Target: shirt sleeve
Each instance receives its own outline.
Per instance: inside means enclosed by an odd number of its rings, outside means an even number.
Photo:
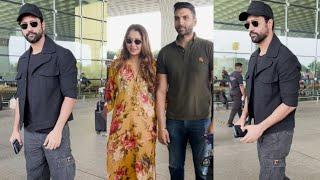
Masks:
[[[157,74],[168,74],[167,69],[165,63],[164,55],[163,50],[161,50],[158,55],[157,61],[156,65],[157,64],[156,70],[157,68]]]
[[[113,62],[110,66],[108,70],[108,74],[107,79],[105,86],[105,98],[106,102],[105,107],[107,110],[107,112],[111,112],[113,110],[117,93],[118,89],[117,85],[116,84],[116,74],[115,63]]]
[[[288,59],[286,59],[283,63],[279,64],[279,70],[278,68],[279,76],[279,80],[280,92],[281,98],[284,104],[289,105],[287,106],[295,107],[298,105],[299,85],[299,81],[301,76],[300,74],[301,66],[296,56],[295,55],[291,55]]]
[[[60,72],[59,77],[61,89],[61,91],[64,97],[68,97],[76,99],[77,97],[77,73],[76,60],[71,51],[67,50],[66,50],[63,55],[60,59],[59,64],[59,68]]]

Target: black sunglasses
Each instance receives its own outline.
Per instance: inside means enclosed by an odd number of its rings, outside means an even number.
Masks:
[[[250,25],[250,22],[254,27],[258,27],[259,24],[258,21],[253,20],[253,21],[245,23],[244,25],[246,29],[249,29]]]
[[[132,44],[133,43],[137,45],[139,45],[143,42],[141,40],[135,39],[137,40],[126,39],[126,43],[128,44]]]
[[[24,24],[20,24],[21,29],[25,30],[26,29],[28,28],[28,23],[22,23]],[[30,22],[29,25],[30,23],[31,27],[35,28],[36,27],[38,26],[38,22]]]

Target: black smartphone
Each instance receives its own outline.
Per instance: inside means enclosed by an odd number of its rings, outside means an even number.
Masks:
[[[235,138],[244,137],[246,135],[247,131],[248,130],[242,131],[242,130],[240,125],[235,125],[234,127],[233,125],[234,136]]]
[[[22,146],[18,141],[16,138],[12,144],[13,148],[14,151],[16,155],[17,154],[20,152],[20,151],[22,147]]]

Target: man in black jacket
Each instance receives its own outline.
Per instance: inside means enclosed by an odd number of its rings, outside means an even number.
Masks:
[[[76,102],[77,93],[76,89],[77,81],[77,75],[76,60],[70,51],[58,45],[45,34],[45,23],[41,12],[39,8],[32,4],[24,4],[20,9],[17,21],[22,29],[22,33],[31,46],[20,58],[18,62],[18,70],[16,78],[18,87],[17,89],[18,105],[15,111],[15,116],[12,134],[10,140],[11,144],[16,139],[21,145],[24,144],[27,172],[27,179],[51,179],[68,179],[74,179],[75,173],[75,161],[71,153],[68,121],[73,119],[72,110]],[[19,132],[24,124],[24,143],[23,143]]]
[[[273,31],[274,25],[273,13],[270,6],[260,1],[252,1],[247,11],[240,14],[238,19],[245,22],[245,26],[249,31],[252,42],[256,43],[259,48],[251,55],[246,76],[246,86],[247,96],[241,118],[235,124],[241,125],[242,129],[247,129],[248,133],[241,141],[247,143],[251,143],[257,141],[257,147],[260,166],[260,180],[282,180],[288,178],[285,176],[286,158],[290,151],[295,123],[295,111],[298,104],[298,99],[299,83],[301,66],[297,58],[288,48],[283,45]],[[250,125],[244,126],[247,116],[254,118],[254,125]]]

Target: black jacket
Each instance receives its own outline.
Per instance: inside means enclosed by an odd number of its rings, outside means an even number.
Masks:
[[[27,97],[32,100],[31,112],[35,115],[32,119],[32,122],[36,123],[37,130],[46,129],[54,127],[59,116],[64,97],[77,98],[77,73],[76,60],[71,51],[64,48],[58,45],[46,35],[44,46],[40,55],[41,57],[41,61],[37,61],[36,64],[32,70],[30,83],[31,89],[31,97]],[[24,123],[27,85],[28,81],[27,77],[28,63],[32,49],[30,47],[20,58],[18,62],[17,74],[16,78],[17,82],[17,97],[19,98],[20,128],[21,130],[23,123]],[[72,120],[73,118],[72,113],[68,120]]]
[[[279,105],[283,103],[289,106],[296,107],[298,104],[298,97],[300,74],[301,66],[297,58],[288,48],[283,45],[275,34],[268,48],[267,52],[258,69],[256,69],[256,63],[261,49],[258,49],[251,55],[246,76],[246,92],[249,104],[248,106],[249,116],[255,119],[255,124],[260,123],[273,113],[273,112]],[[295,125],[294,122],[295,111],[292,111],[285,119],[274,125],[265,131],[265,134],[285,130],[289,130],[293,129]]]

